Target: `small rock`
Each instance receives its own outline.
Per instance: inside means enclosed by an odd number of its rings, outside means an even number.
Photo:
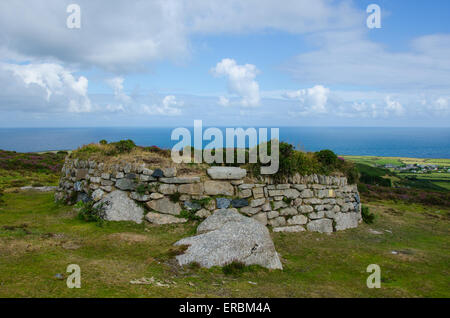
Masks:
[[[234,208],[238,208],[245,207],[249,205],[249,203],[247,199],[235,199],[231,201],[231,206]]]
[[[164,172],[162,170],[158,168],[159,169],[154,170],[151,176],[155,178],[159,178],[164,176]]]
[[[231,204],[231,200],[227,198],[216,198],[216,203],[217,209],[227,209],[230,205]]]

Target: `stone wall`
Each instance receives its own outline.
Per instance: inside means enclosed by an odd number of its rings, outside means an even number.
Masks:
[[[152,223],[161,224],[187,222],[186,215],[194,215],[199,218],[205,218],[218,209],[235,208],[242,214],[249,216],[264,224],[272,227],[273,231],[298,232],[306,230],[327,233],[355,227],[361,222],[361,205],[356,185],[348,185],[346,177],[339,177],[315,175],[306,176],[296,175],[287,178],[285,183],[275,183],[268,177],[256,181],[247,177],[245,169],[230,167],[212,167],[201,173],[186,175],[177,174],[177,167],[156,168],[150,169],[144,164],[121,163],[108,165],[103,163],[73,159],[66,159],[58,189],[55,195],[55,199],[73,203],[81,200],[85,202],[92,201],[108,203],[119,197],[121,201],[119,209],[108,217],[112,220],[132,220],[140,222],[144,219]],[[133,217],[123,209],[137,211]],[[130,204],[126,205],[123,200],[129,200]]]

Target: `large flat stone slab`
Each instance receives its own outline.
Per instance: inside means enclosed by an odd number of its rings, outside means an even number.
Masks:
[[[195,262],[199,263],[202,267],[223,266],[234,261],[242,262],[247,265],[251,265],[255,264],[272,269],[282,269],[282,266],[267,228],[256,220],[241,215],[234,209],[222,209],[218,210],[199,225],[197,232],[201,234],[183,239],[174,244],[178,246],[183,245],[189,245],[185,253],[176,257],[179,264],[183,265]]]
[[[246,169],[244,169],[237,167],[223,167],[215,166],[207,169],[207,172],[209,176],[213,179],[218,180],[234,180],[241,179],[245,177],[247,172]]]

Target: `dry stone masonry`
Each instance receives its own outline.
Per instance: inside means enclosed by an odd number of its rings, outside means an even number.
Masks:
[[[274,183],[269,176],[256,180],[248,178],[245,169],[233,167],[209,167],[205,173],[198,175],[179,175],[176,167],[164,167],[151,169],[145,164],[122,163],[109,165],[92,161],[73,159],[67,159],[62,170],[62,176],[54,199],[74,203],[80,201],[86,202],[93,201],[104,209],[105,218],[109,220],[128,220],[140,223],[145,220],[156,225],[187,222],[183,212],[187,211],[202,219],[206,218],[221,209],[235,209],[239,213],[255,220],[263,225],[271,227],[274,232],[300,232],[305,230],[326,233],[357,227],[361,220],[361,205],[356,185],[348,185],[346,177],[316,175],[302,176],[297,174],[285,179],[286,183]]]

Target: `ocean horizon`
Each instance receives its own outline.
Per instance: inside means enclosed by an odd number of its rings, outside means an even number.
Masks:
[[[413,127],[279,127],[279,140],[291,143],[298,149],[306,151],[317,151],[323,149],[329,149],[340,155],[348,155],[431,158],[450,158],[450,128],[442,127],[437,128]],[[117,127],[77,128],[0,128],[0,149],[21,152],[34,152],[75,149],[83,145],[96,142],[102,139],[112,142],[124,139],[131,139],[139,146],[151,146],[155,145],[162,148],[171,148],[179,141],[171,139],[171,132],[176,127]],[[193,138],[193,127],[185,127],[190,130]],[[217,127],[224,132],[226,127]],[[205,146],[210,141],[204,141]],[[203,132],[209,127],[205,126]]]

